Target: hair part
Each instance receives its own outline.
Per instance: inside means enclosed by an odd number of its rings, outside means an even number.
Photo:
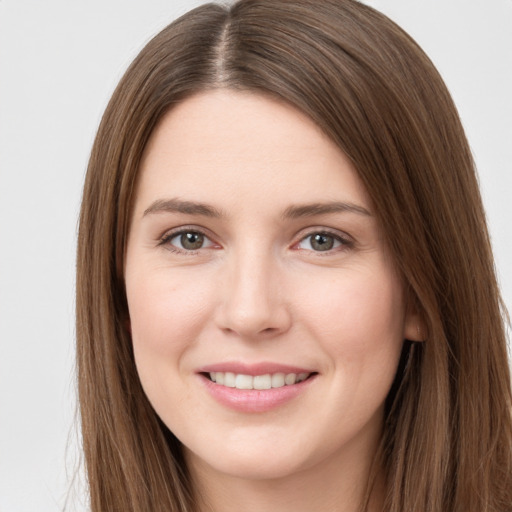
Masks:
[[[219,88],[247,91],[280,99],[310,116],[352,161],[370,197],[391,253],[429,336],[425,344],[405,344],[399,371],[387,401],[384,434],[377,462],[387,474],[386,512],[508,511],[512,502],[512,399],[501,303],[473,160],[454,104],[436,69],[415,42],[389,19],[369,7],[351,0],[241,0],[228,9],[212,3],[192,10],[164,29],[143,49],[122,78],[104,114],[91,152],[80,217],[77,270],[77,362],[83,439],[92,511],[192,512],[197,499],[182,456],[180,443],[158,418],[144,394],[136,371],[130,336],[124,281],[124,256],[140,160],[154,128],[165,113],[193,94]]]

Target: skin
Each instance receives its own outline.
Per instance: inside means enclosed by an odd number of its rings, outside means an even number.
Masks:
[[[182,443],[195,487],[206,511],[355,511],[360,504],[382,428],[383,404],[394,377],[404,337],[416,341],[418,321],[405,304],[403,287],[387,251],[368,196],[348,158],[306,116],[286,104],[255,94],[220,90],[197,94],[168,112],[152,134],[142,162],[126,255],[125,277],[135,358],[142,385],[157,414]],[[207,392],[197,368],[224,360],[245,363],[274,362],[312,369],[318,374],[296,397],[271,411],[243,413],[220,404]],[[304,208],[303,215],[286,216],[294,207],[334,202],[351,205],[346,210],[315,212]],[[170,199],[209,205],[219,216],[206,215],[204,210],[174,211],[175,203],[161,203]],[[180,230],[204,233],[204,244],[194,251],[182,245]],[[319,250],[311,236],[323,232],[330,250]],[[377,484],[369,509],[378,510],[382,497]]]

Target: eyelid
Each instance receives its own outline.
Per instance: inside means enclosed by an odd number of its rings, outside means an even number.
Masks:
[[[167,230],[158,238],[157,246],[161,246],[173,252],[189,255],[195,254],[203,249],[209,249],[213,247],[220,248],[220,244],[214,241],[213,236],[205,229],[195,225],[185,225]],[[169,243],[171,239],[186,233],[197,233],[201,235],[210,242],[208,246],[193,250],[183,249]]]
[[[292,244],[292,248],[312,252],[318,255],[326,255],[352,248],[354,246],[355,242],[353,238],[345,232],[331,228],[328,228],[320,226],[311,227],[301,231],[297,236],[297,241]],[[340,242],[342,245],[332,249],[324,251],[317,251],[306,249],[301,249],[297,246],[308,238],[317,234],[319,234],[331,236]]]
[[[313,226],[302,230],[296,235],[295,240],[291,247],[293,249],[306,251],[314,253],[319,256],[326,255],[352,248],[355,243],[354,239],[345,232],[335,229],[322,226]],[[214,236],[211,235],[209,230],[196,225],[182,225],[165,231],[158,239],[157,246],[162,246],[173,252],[189,255],[195,254],[203,249],[221,248],[221,245],[215,241]],[[302,249],[298,248],[299,244],[309,237],[316,234],[321,234],[331,236],[340,242],[340,246],[324,251],[315,251],[312,249]],[[198,233],[205,237],[208,241],[210,245],[194,250],[183,249],[174,245],[168,244],[169,241],[182,234],[191,232]]]

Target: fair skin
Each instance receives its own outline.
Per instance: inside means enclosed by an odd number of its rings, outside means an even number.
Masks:
[[[125,277],[136,366],[144,389],[157,414],[183,444],[188,466],[205,511],[225,512],[316,511],[355,512],[359,507],[382,428],[383,404],[394,377],[404,338],[417,339],[417,318],[406,309],[402,284],[390,260],[367,194],[348,158],[305,115],[280,102],[254,94],[220,90],[195,95],[166,114],[152,135],[142,161],[126,255]],[[370,508],[377,511],[382,502],[378,484]]]

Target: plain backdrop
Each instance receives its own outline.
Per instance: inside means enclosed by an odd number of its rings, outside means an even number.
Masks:
[[[88,155],[103,109],[125,68],[148,39],[177,16],[203,2],[181,0],[0,0],[0,512],[50,512],[63,510],[69,488],[73,489],[66,508],[70,510],[85,510],[81,473],[73,484],[72,477],[80,459],[75,421],[74,366],[74,261],[78,207]],[[418,41],[440,70],[458,106],[477,163],[496,256],[497,267],[507,305],[512,307],[512,169],[512,0],[368,0],[369,4],[389,15]]]

